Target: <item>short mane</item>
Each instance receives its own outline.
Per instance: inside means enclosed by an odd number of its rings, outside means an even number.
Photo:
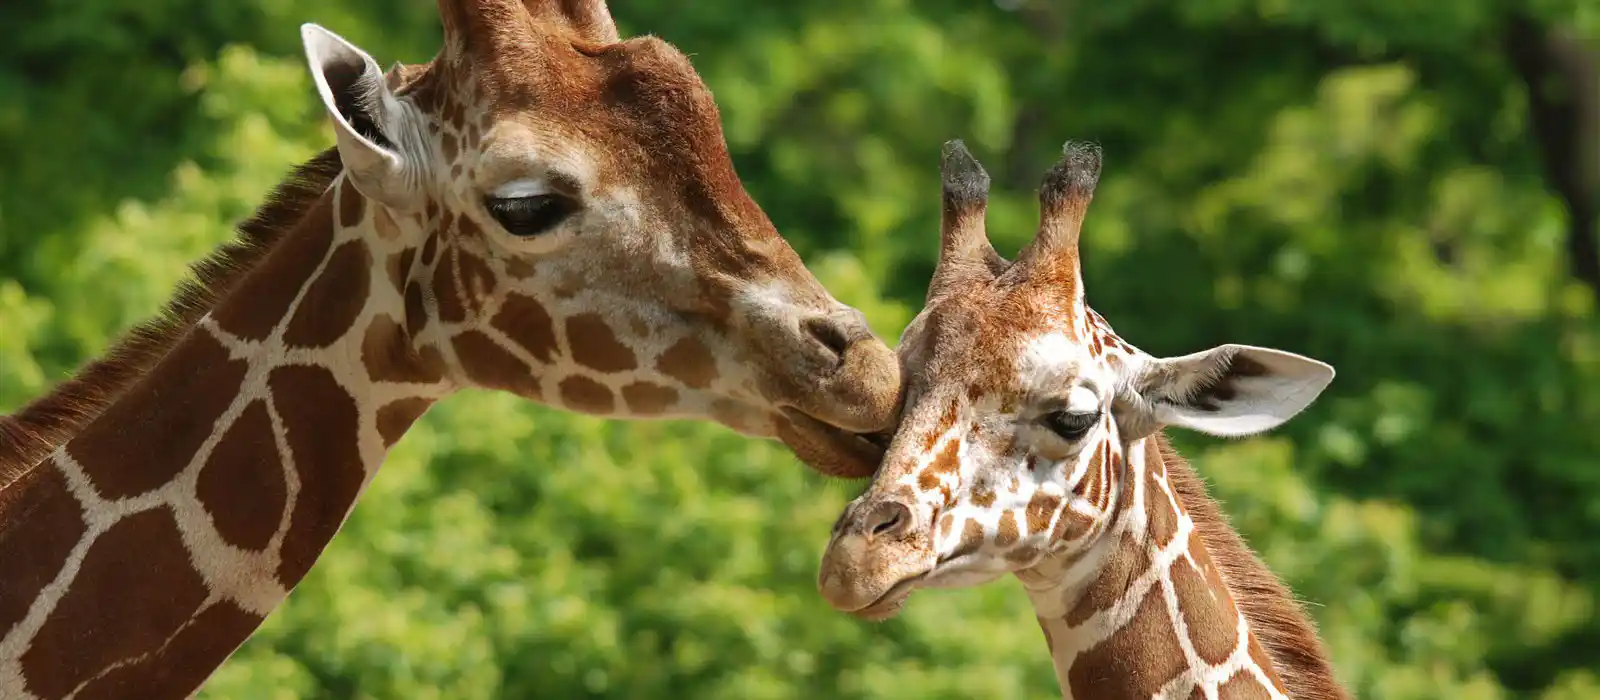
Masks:
[[[1176,452],[1164,435],[1158,435],[1156,440],[1168,477],[1184,507],[1195,522],[1201,538],[1254,632],[1272,661],[1290,697],[1302,700],[1345,700],[1349,696],[1337,680],[1314,624],[1290,591],[1248,546],[1231,526],[1215,501],[1208,495],[1205,483],[1186,460]]]
[[[12,415],[0,417],[0,490],[7,486],[51,454],[99,414],[138,378],[148,371],[270,251],[324,193],[344,168],[336,148],[329,148],[298,167],[270,195],[254,215],[239,225],[237,237],[191,267],[192,276],[184,281],[159,314],[127,331],[108,351],[42,397],[31,402]]]

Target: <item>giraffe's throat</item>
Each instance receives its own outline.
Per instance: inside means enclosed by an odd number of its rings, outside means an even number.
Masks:
[[[1074,698],[1233,698],[1286,698],[1283,683],[1213,556],[1200,527],[1185,505],[1186,489],[1175,482],[1195,477],[1155,443],[1161,438],[1147,438],[1131,444],[1116,497],[1122,507],[1095,543],[1069,557],[1049,557],[1036,566],[1018,572],[1037,614],[1065,695]]]

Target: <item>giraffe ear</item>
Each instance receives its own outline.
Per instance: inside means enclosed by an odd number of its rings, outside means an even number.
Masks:
[[[1218,436],[1239,437],[1263,432],[1281,425],[1311,404],[1336,376],[1333,368],[1325,363],[1289,352],[1251,346],[1230,344],[1178,358],[1148,359],[1137,368],[1129,384],[1140,400],[1136,402],[1155,425],[1174,425]]]
[[[419,117],[396,98],[385,75],[370,55],[323,27],[308,23],[301,30],[307,60],[318,92],[335,126],[337,149],[353,183],[365,196],[402,210],[408,201],[415,201],[407,173],[414,165],[403,147],[403,136],[414,131],[405,122]]]

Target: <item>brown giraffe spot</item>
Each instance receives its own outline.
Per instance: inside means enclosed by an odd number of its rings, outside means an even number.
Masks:
[[[357,444],[359,431],[358,410],[354,399],[329,370],[321,367],[292,365],[275,368],[268,377],[268,387],[282,422],[300,486],[287,532],[282,543],[278,578],[290,589],[300,581],[337,532],[354,503],[366,475]]]
[[[1149,537],[1156,547],[1165,547],[1177,533],[1178,517],[1168,493],[1152,474],[1146,481],[1146,511],[1148,515]]]
[[[499,310],[491,320],[491,324],[524,349],[538,362],[549,363],[554,357],[558,347],[552,318],[541,303],[532,297],[518,294],[511,294],[506,297]]]
[[[1005,558],[1013,563],[1020,564],[1028,564],[1036,560],[1040,555],[1042,551],[1037,545],[1029,544],[1020,547],[1005,554]]]
[[[931,490],[941,485],[941,477],[945,475],[959,476],[959,458],[960,440],[951,440],[919,476],[919,486],[925,490]]]
[[[405,289],[415,257],[416,252],[415,248],[407,248],[398,255],[390,256],[386,267],[392,285],[395,290],[401,290]]]
[[[537,271],[532,261],[526,259],[520,256],[512,256],[505,260],[507,272],[512,276],[519,279],[527,279],[533,277]]]
[[[278,529],[288,497],[282,459],[275,440],[270,417],[264,401],[253,401],[240,415],[214,448],[197,479],[196,494],[223,540],[234,546],[249,550],[263,550]]]
[[[715,359],[704,343],[692,337],[686,337],[679,340],[666,350],[657,360],[657,369],[667,376],[679,381],[694,389],[706,389],[717,375]]]
[[[414,280],[407,284],[404,296],[404,302],[406,318],[406,327],[409,334],[414,336],[420,333],[426,326],[428,318],[426,312],[421,286]]]
[[[1117,548],[1110,552],[1096,579],[1068,615],[1067,622],[1070,627],[1077,627],[1097,613],[1106,610],[1123,597],[1134,578],[1149,568],[1151,563],[1148,549],[1132,539],[1131,535],[1123,534]]]
[[[996,498],[996,493],[988,484],[981,484],[973,489],[969,498],[974,505],[980,508],[987,508],[993,505]]]
[[[1104,466],[1106,459],[1106,442],[1100,442],[1096,446],[1083,477],[1075,487],[1074,492],[1082,496],[1091,503],[1099,503],[1101,496],[1101,491],[1107,488],[1104,477]]]
[[[466,296],[463,300],[468,311],[475,315],[484,312],[486,301],[495,291],[496,279],[490,266],[480,257],[462,250],[459,255],[461,286]]]
[[[399,235],[399,229],[397,224],[387,209],[380,207],[375,210],[374,219],[374,225],[378,236],[384,240],[395,240]]]
[[[1179,559],[1171,565],[1170,577],[1189,636],[1196,651],[1203,660],[1212,665],[1222,664],[1231,655],[1238,643],[1237,626],[1238,616],[1231,597],[1226,589],[1211,589],[1199,572],[1184,559]],[[1203,546],[1190,546],[1197,563],[1207,556]]]
[[[482,387],[503,390],[537,400],[543,396],[538,378],[531,368],[483,333],[476,331],[469,331],[453,337],[452,344],[463,368],[471,381]]]
[[[1051,542],[1069,542],[1084,536],[1094,524],[1093,519],[1070,508],[1062,508],[1051,535]]]
[[[345,243],[333,252],[321,274],[313,281],[299,305],[284,334],[284,341],[290,345],[302,347],[327,347],[349,332],[368,297],[371,257],[364,243],[358,240]]]
[[[64,475],[51,463],[47,462],[27,472],[0,491],[0,562],[5,562],[4,585],[0,585],[0,639],[25,616],[34,598],[55,576],[87,528],[80,505],[68,488]]]
[[[379,382],[415,383],[431,383],[442,380],[442,359],[427,363],[408,343],[408,339],[398,322],[386,315],[379,315],[374,317],[363,337],[362,350],[362,363],[372,381]]]
[[[671,408],[677,401],[678,393],[675,389],[647,382],[633,382],[622,388],[622,397],[630,413],[637,415],[659,415]]]
[[[959,417],[959,404],[955,401],[950,401],[945,406],[937,424],[925,437],[924,452],[933,450],[942,435],[955,425]]]
[[[450,166],[450,176],[453,180],[457,180],[461,179],[464,172],[463,166],[459,163],[456,163]]]
[[[452,162],[456,159],[458,154],[456,139],[454,135],[446,133],[441,136],[441,149],[445,162]]]
[[[63,697],[113,663],[156,649],[187,622],[207,597],[205,582],[193,567],[172,511],[162,506],[127,516],[102,533],[90,546],[75,579],[19,659],[28,690],[47,699]],[[106,607],[101,601],[117,601],[114,607]]]
[[[1026,522],[1029,533],[1041,533],[1047,531],[1050,527],[1051,520],[1057,511],[1062,510],[1063,502],[1059,497],[1047,494],[1042,491],[1036,491],[1026,506]]]
[[[351,228],[360,224],[364,213],[365,198],[346,180],[339,188],[339,219],[342,227]]]
[[[641,337],[651,335],[651,328],[645,319],[640,315],[635,314],[630,317],[629,322],[630,328],[634,335]]]
[[[1073,697],[1107,700],[1145,700],[1155,695],[1163,685],[1185,671],[1187,664],[1160,586],[1151,586],[1131,620],[1110,637],[1075,658],[1068,673],[1069,686]]]
[[[712,402],[710,409],[710,415],[712,419],[737,431],[747,434],[753,434],[762,432],[760,422],[765,415],[759,412],[751,410],[749,406],[731,400],[719,398]]]
[[[143,381],[126,392],[66,446],[68,451],[79,463],[98,491],[107,498],[127,498],[163,486],[184,469],[215,428],[215,422],[237,396],[248,367],[244,361],[230,360],[226,349],[208,333],[196,330],[175,348]]]
[[[376,417],[377,428],[386,447],[392,447],[403,435],[434,403],[431,399],[417,397],[394,400],[380,408]]]
[[[982,546],[984,539],[984,528],[974,520],[969,518],[964,523],[961,538],[955,550],[948,557],[952,558],[979,550]]]
[[[938,521],[938,537],[942,540],[948,537],[953,527],[954,515],[947,512],[942,515]]]
[[[465,238],[476,238],[481,236],[482,230],[475,220],[463,214],[458,221],[458,236]]]
[[[572,409],[586,413],[601,414],[611,413],[615,407],[615,399],[612,393],[606,386],[586,377],[575,375],[563,379],[558,386],[563,404]]]
[[[1014,511],[1006,511],[1000,515],[994,543],[1000,547],[1007,547],[1019,540],[1019,535],[1017,521]]]
[[[442,234],[450,235],[454,233],[456,222],[456,213],[452,210],[445,210],[442,214],[442,218],[439,224],[436,228]]]
[[[263,619],[226,600],[219,600],[187,622],[179,632],[158,651],[134,663],[117,668],[92,681],[74,696],[77,700],[118,700],[131,697],[184,697],[192,694],[261,623]]]
[[[450,323],[460,323],[466,319],[466,309],[456,285],[457,276],[459,272],[456,251],[452,246],[443,253],[434,271],[432,285],[439,317],[442,321]]]
[[[1246,669],[1241,669],[1218,688],[1217,700],[1270,700],[1272,694]]]
[[[1206,700],[1206,698],[1203,686],[1198,685],[1194,687],[1189,695],[1189,700]]]
[[[433,233],[428,236],[423,246],[421,256],[421,261],[423,265],[431,265],[434,263],[438,249],[439,234]]]
[[[566,322],[567,340],[573,358],[577,363],[604,373],[615,373],[634,369],[637,365],[637,360],[632,350],[618,340],[614,332],[602,317],[595,313],[585,313],[569,317]]]
[[[324,196],[306,215],[306,221],[311,223],[295,230],[264,259],[260,266],[243,277],[234,291],[212,313],[219,325],[230,333],[246,340],[261,340],[266,338],[286,316],[290,306],[332,245],[333,236],[331,203]]]

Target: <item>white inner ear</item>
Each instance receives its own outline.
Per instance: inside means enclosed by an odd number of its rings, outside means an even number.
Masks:
[[[1146,389],[1148,397],[1155,400],[1157,419],[1162,423],[1184,427],[1219,436],[1244,436],[1263,432],[1282,424],[1306,408],[1331,383],[1335,373],[1331,366],[1306,357],[1274,349],[1237,345],[1225,345],[1202,353],[1157,361],[1150,376],[1153,384]],[[1264,368],[1266,373],[1256,376],[1240,376],[1231,372],[1225,373],[1234,358],[1248,360]],[[1211,390],[1219,383],[1227,385],[1233,392],[1228,398],[1212,395]],[[1215,404],[1216,410],[1209,410],[1201,404]]]
[[[550,194],[554,191],[546,181],[538,179],[521,179],[502,184],[490,193],[493,198],[506,199],[532,197]]]
[[[403,206],[408,202],[410,182],[405,176],[405,149],[399,142],[410,135],[405,123],[408,114],[405,108],[391,93],[381,70],[369,55],[327,29],[307,23],[301,29],[308,65],[320,97],[333,121],[340,155],[356,186],[366,195],[392,206]]]

